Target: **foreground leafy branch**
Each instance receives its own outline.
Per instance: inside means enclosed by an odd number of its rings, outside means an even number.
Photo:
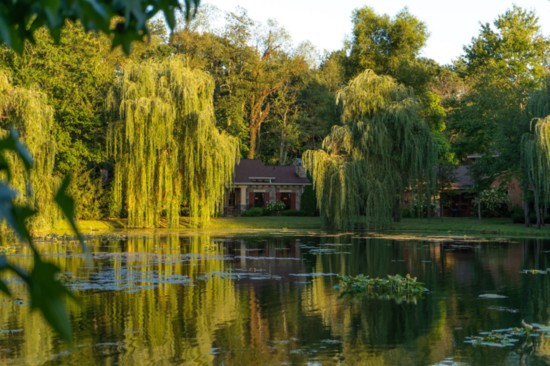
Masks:
[[[21,279],[27,286],[30,298],[31,310],[39,310],[50,325],[64,340],[70,340],[72,336],[71,324],[66,306],[64,301],[66,296],[74,297],[64,285],[58,280],[57,276],[60,270],[56,265],[44,261],[34,244],[33,239],[27,226],[27,222],[37,211],[27,204],[17,203],[18,192],[12,188],[6,180],[0,180],[0,221],[5,220],[7,224],[14,232],[19,240],[28,244],[33,254],[33,266],[29,272],[9,262],[4,254],[0,255],[0,274],[11,272]],[[5,156],[13,152],[23,163],[27,176],[34,163],[30,153],[20,141],[16,132],[12,129],[4,138],[0,139],[0,174],[5,178],[12,177],[12,168]],[[63,181],[55,197],[55,201],[68,220],[78,236],[82,247],[86,249],[82,236],[78,231],[73,217],[74,203],[66,193],[70,178],[66,177]],[[0,291],[10,296],[10,289],[0,277]],[[31,188],[29,187],[27,195],[31,195]]]
[[[152,0],[136,0],[130,1],[108,0],[38,1],[26,0],[0,1],[0,43],[5,44],[18,53],[22,53],[26,41],[34,42],[34,32],[38,29],[45,26],[55,41],[59,42],[61,31],[68,21],[79,21],[85,29],[105,34],[111,37],[113,47],[120,45],[126,53],[129,53],[131,44],[134,40],[141,40],[148,35],[147,21],[157,14],[162,13],[169,27],[173,30],[176,24],[176,11],[183,11],[188,21],[194,14],[201,0],[183,0],[184,6],[177,0],[156,1]]]
[[[393,299],[399,302],[403,301],[410,302],[414,302],[428,291],[421,282],[417,282],[416,276],[413,278],[408,274],[404,277],[398,274],[394,275],[389,275],[385,278],[371,278],[365,275],[351,276],[344,275],[338,277],[341,284],[341,296],[349,295],[351,296],[361,294],[365,294],[370,297],[385,299]]]

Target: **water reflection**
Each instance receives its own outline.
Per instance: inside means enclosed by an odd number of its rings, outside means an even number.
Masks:
[[[287,237],[183,237],[172,235],[91,241],[94,266],[88,267],[76,243],[46,243],[40,246],[44,256],[64,269],[64,279],[81,297],[80,304],[71,303],[70,308],[75,334],[75,345],[69,346],[61,342],[37,315],[30,315],[23,285],[11,282],[18,301],[0,297],[0,364],[28,365],[57,364],[162,364],[235,365],[280,364],[417,365],[462,363],[467,364],[550,364],[550,348],[543,338],[532,348],[512,347],[505,348],[475,347],[464,342],[467,337],[495,329],[520,326],[522,322],[545,324],[550,322],[550,275],[543,271],[549,268],[550,242],[518,242],[436,243],[371,239],[347,235]],[[431,292],[415,304],[368,298],[340,298],[336,274],[362,274],[377,276],[409,273],[424,282]],[[31,255],[20,247],[10,258],[27,266]]]

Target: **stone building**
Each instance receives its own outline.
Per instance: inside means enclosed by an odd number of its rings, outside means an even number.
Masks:
[[[287,209],[300,210],[301,206],[301,197],[305,186],[311,185],[302,166],[300,159],[296,159],[293,165],[289,166],[266,166],[260,160],[242,159],[235,169],[234,184],[226,196],[225,207],[225,215],[236,215],[252,207],[266,207],[272,201],[280,201],[284,203]]]

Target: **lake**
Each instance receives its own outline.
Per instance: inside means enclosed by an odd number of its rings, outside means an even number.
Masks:
[[[550,241],[475,241],[376,239],[360,234],[335,235],[301,232],[281,233],[271,235],[181,236],[177,234],[138,236],[113,235],[88,241],[93,263],[90,267],[76,242],[52,242],[38,244],[45,257],[63,268],[62,278],[81,300],[69,302],[75,342],[69,345],[61,341],[37,314],[30,314],[24,286],[12,279],[10,284],[16,298],[0,297],[0,365],[433,365],[550,365],[550,270]],[[359,275],[375,277],[398,274],[415,276],[429,291],[417,298],[376,297],[364,295],[342,296],[337,275]],[[17,247],[7,255],[14,262],[27,266],[32,257],[25,248]]]

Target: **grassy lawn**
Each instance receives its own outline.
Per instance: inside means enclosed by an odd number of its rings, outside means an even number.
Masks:
[[[158,228],[154,229],[132,229],[126,228],[126,220],[122,219],[112,220],[79,220],[78,227],[83,234],[102,234],[122,230],[128,230],[134,232],[161,231],[165,230],[169,231],[194,232],[192,233],[207,232],[234,231],[279,230],[305,229],[312,230],[319,230],[321,225],[319,217],[294,217],[282,216],[276,217],[263,216],[259,217],[221,217],[212,219],[210,225],[206,228],[197,229],[191,226],[184,217],[181,221],[181,227],[177,229]],[[64,221],[57,224],[56,227],[50,230],[44,230],[34,231],[33,234],[40,236],[52,233],[59,235],[73,235],[72,231],[68,223]]]
[[[208,229],[290,229],[320,229],[321,225],[320,217],[301,217],[279,216],[261,216],[259,217],[222,217],[213,219]]]
[[[475,218],[431,218],[429,219],[405,219],[389,228],[378,232],[380,234],[411,234],[420,235],[467,236],[541,238],[550,238],[550,225],[544,226],[541,230],[534,227],[528,228],[521,224],[513,224],[509,218],[493,218],[479,220]],[[185,220],[182,220],[182,227],[178,231],[191,233],[210,232],[241,232],[291,230],[319,230],[321,225],[320,217],[292,217],[284,216],[270,217],[262,216],[260,217],[225,217],[213,218],[209,227],[204,229],[195,229],[186,224]],[[79,221],[79,227],[84,234],[101,234],[125,229],[125,220],[113,220],[109,221]],[[68,224],[62,223],[53,230],[45,232],[37,232],[38,236],[46,233],[65,234],[72,234]],[[130,229],[137,232],[144,231],[143,229]]]
[[[391,229],[386,231],[405,233],[432,233],[452,235],[472,235],[495,236],[518,237],[543,237],[550,238],[550,224],[538,229],[535,227],[526,227],[522,224],[516,224],[512,223],[510,218],[488,218],[480,220],[476,218],[431,218],[429,219],[404,219],[400,222],[393,225]]]
[[[550,238],[550,224],[540,229],[533,227],[528,228],[521,224],[513,224],[510,218],[490,218],[479,220],[475,218],[431,218],[429,219],[404,219],[400,222],[385,230],[381,230],[380,233],[398,233],[429,234],[456,236],[492,236]],[[315,217],[228,217],[213,219],[209,230],[239,229],[320,229],[320,219]]]

